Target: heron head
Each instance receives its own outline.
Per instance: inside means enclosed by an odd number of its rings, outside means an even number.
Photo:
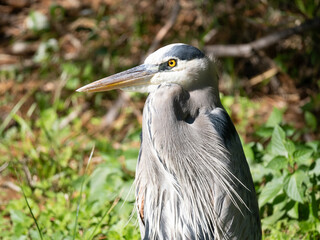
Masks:
[[[146,92],[152,92],[159,85],[163,83],[175,83],[180,85],[187,90],[191,90],[211,85],[215,87],[216,82],[211,60],[202,52],[198,49],[189,45],[178,43],[180,44],[171,44],[161,48],[148,56],[145,60],[143,64],[125,71],[116,74],[91,83],[77,90],[80,92],[95,92],[106,91],[114,89],[122,89],[131,91]]]

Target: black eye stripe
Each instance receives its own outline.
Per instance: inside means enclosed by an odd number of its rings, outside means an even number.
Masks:
[[[171,58],[170,60],[167,61],[160,64],[159,65],[159,71],[162,71],[171,70],[173,67],[170,67],[168,62],[171,60],[172,60]],[[178,61],[176,59],[173,59],[174,60],[176,61],[176,63],[174,67],[175,67],[178,65]]]

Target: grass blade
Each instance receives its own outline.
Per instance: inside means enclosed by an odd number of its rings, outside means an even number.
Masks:
[[[73,240],[75,240],[76,233],[77,227],[78,217],[80,208],[81,198],[83,190],[84,180],[85,182],[85,177],[83,177],[81,184],[80,190],[80,194],[78,200],[77,205],[76,218],[74,227],[73,236]],[[85,170],[84,175],[86,174],[88,167],[90,164],[93,154],[95,147],[96,146],[93,146],[88,162],[88,163]]]
[[[35,91],[37,89],[33,88],[35,89],[31,89],[27,94],[23,96],[17,104],[13,107],[11,111],[6,118],[5,118],[0,126],[0,135],[2,134],[4,130],[10,122],[12,118],[22,106],[27,100]]]
[[[109,210],[105,212],[105,213],[100,219],[98,223],[95,227],[93,231],[88,239],[90,240],[94,238],[93,237],[97,229],[101,224],[103,220],[112,210],[118,203],[120,199],[120,196],[116,198],[113,203]]]
[[[42,240],[43,240],[43,236],[40,228],[37,221],[35,216],[34,215],[30,205],[27,199],[24,189],[22,185],[22,180],[21,182],[20,176],[17,172],[16,170],[15,170],[17,177],[19,181],[21,190],[23,194],[25,201],[28,207],[30,213],[32,217],[34,222],[36,225],[39,235],[41,239]]]

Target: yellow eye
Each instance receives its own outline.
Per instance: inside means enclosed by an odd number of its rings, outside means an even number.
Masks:
[[[176,60],[174,59],[170,59],[168,62],[168,66],[171,67],[171,68],[176,66]]]

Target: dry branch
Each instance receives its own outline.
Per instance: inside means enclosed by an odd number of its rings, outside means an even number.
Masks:
[[[8,161],[7,163],[6,161],[4,164],[0,166],[0,173],[6,169],[9,165]]]
[[[26,176],[27,182],[30,188],[34,188],[34,184],[31,173],[27,164],[27,160],[25,159],[24,158],[21,162],[22,164],[22,168]]]
[[[276,75],[278,72],[279,71],[278,68],[274,67],[254,77],[249,80],[249,84],[251,87],[260,83],[266,79],[268,79]]]
[[[105,115],[100,126],[101,129],[107,128],[115,121],[118,116],[120,112],[122,107],[128,102],[130,98],[128,94],[125,92],[121,92],[119,95],[118,99],[115,101],[113,105]]]
[[[6,182],[2,182],[0,186],[3,187],[9,188],[10,189],[16,192],[21,192],[21,188],[12,182],[10,181],[4,181]]]
[[[249,57],[253,55],[257,51],[268,47],[275,44],[281,40],[289,37],[295,34],[300,34],[306,31],[311,30],[316,28],[320,28],[320,21],[319,17],[314,19],[308,20],[298,26],[293,27],[278,31],[261,38],[252,42],[245,44],[220,45],[214,45],[204,46],[204,50],[206,54],[215,56],[216,57]]]

